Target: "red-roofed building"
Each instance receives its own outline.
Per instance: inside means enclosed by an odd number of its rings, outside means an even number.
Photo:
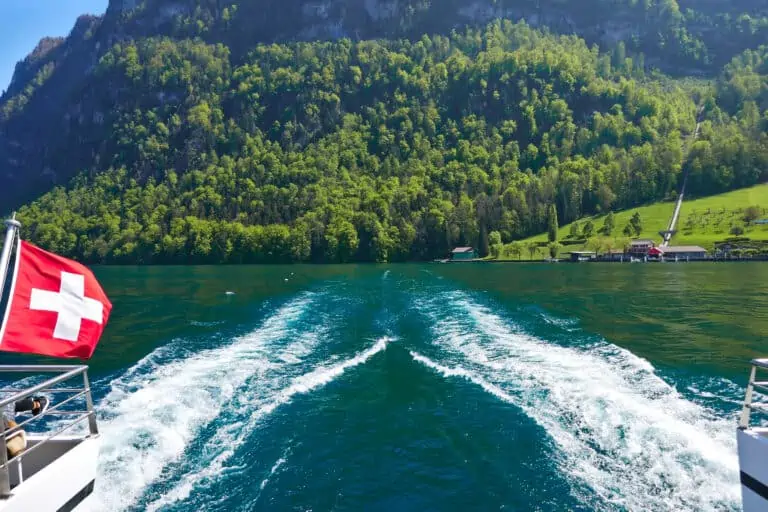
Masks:
[[[661,257],[667,260],[671,260],[680,259],[684,260],[695,259],[705,259],[707,255],[706,249],[698,246],[669,246],[665,247],[657,247],[651,248],[648,252],[648,256],[656,258]]]
[[[656,246],[655,245],[654,241],[649,239],[639,239],[630,241],[630,246],[627,252],[632,256],[641,258],[649,254],[650,256],[649,251]]]

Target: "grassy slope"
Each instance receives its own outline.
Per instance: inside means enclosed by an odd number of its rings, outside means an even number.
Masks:
[[[672,238],[671,245],[699,245],[711,250],[715,242],[728,238],[730,229],[733,224],[743,225],[746,230],[744,235],[755,240],[768,240],[768,226],[745,226],[741,219],[741,210],[749,206],[756,205],[767,209],[763,218],[768,218],[768,183],[722,194],[683,202],[677,229],[678,233]],[[660,202],[646,206],[614,213],[615,219],[615,228],[611,236],[616,240],[616,249],[620,248],[618,241],[624,237],[622,233],[624,227],[635,212],[639,212],[642,220],[643,230],[639,238],[650,238],[658,243],[661,239],[659,232],[666,229],[674,209],[674,202]],[[523,245],[532,241],[546,244],[547,234],[543,233],[522,241]],[[559,227],[558,241],[562,241],[569,233],[571,224]],[[560,255],[564,256],[569,251],[585,249],[580,245],[563,246]],[[605,215],[591,217],[596,229],[602,228]],[[689,218],[693,219],[693,230],[686,230]],[[577,222],[581,226],[585,225],[586,217]],[[528,257],[528,253],[524,250],[523,257]]]

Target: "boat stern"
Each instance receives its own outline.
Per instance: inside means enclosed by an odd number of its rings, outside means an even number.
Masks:
[[[54,402],[39,414],[20,419],[0,434],[0,512],[66,512],[81,510],[94,490],[101,439],[99,434],[86,366],[50,366],[0,365],[0,374],[29,375],[36,381],[43,379],[46,373],[59,374],[29,387],[19,386],[1,389],[12,396],[0,400],[0,411],[18,401],[40,395],[58,396]],[[24,440],[12,446],[8,441],[15,442],[20,438]]]
[[[101,440],[99,435],[85,437],[75,436],[64,436],[46,441],[41,447],[19,462],[12,460],[9,465],[9,475],[13,490],[8,497],[0,501],[0,511],[71,511],[82,510],[82,506],[94,489]],[[28,439],[30,449],[47,438],[31,436]]]
[[[760,380],[760,375],[768,372],[768,359],[753,359],[737,434],[738,455],[739,461],[743,512],[763,512],[768,511],[768,428],[765,424],[765,419],[768,415],[768,403],[766,399],[768,395],[768,380]],[[759,417],[757,421],[753,421],[753,413]]]
[[[768,510],[768,428],[752,428],[737,430],[738,453],[740,468],[740,477],[743,508],[744,512],[764,512]]]

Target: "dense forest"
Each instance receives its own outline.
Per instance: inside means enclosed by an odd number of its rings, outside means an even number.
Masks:
[[[472,245],[487,253],[490,237],[506,243],[547,229],[553,210],[561,225],[585,215],[626,208],[675,196],[684,171],[689,173],[689,192],[702,195],[752,185],[768,178],[768,47],[738,53],[713,79],[676,80],[654,71],[642,52],[648,41],[632,40],[602,49],[576,36],[560,36],[502,19],[484,26],[403,39],[313,41],[247,45],[228,42],[225,35],[238,33],[236,8],[212,11],[201,1],[196,9],[172,17],[172,27],[157,30],[169,34],[118,40],[90,62],[86,86],[60,83],[74,88],[61,125],[53,124],[37,161],[44,177],[64,168],[75,177],[24,206],[19,212],[27,237],[53,251],[90,262],[191,263],[398,261],[444,257],[454,245]],[[50,57],[66,43],[49,39],[23,66],[0,104],[0,129],[7,139],[12,128],[32,131],[31,114],[52,103],[47,88],[61,71]],[[160,3],[149,2],[121,16],[127,27]],[[83,42],[103,21],[89,18],[79,23]],[[661,9],[662,2],[626,2],[629,7]],[[17,141],[6,158],[20,160],[25,144]],[[756,17],[750,35],[764,29],[763,18]],[[415,8],[407,25],[413,28],[421,10]],[[732,14],[722,13],[708,20],[719,23]]]
[[[628,52],[647,57],[648,63],[676,75],[716,71],[744,49],[753,48],[768,41],[768,5],[759,0],[572,0],[370,0],[292,0],[252,2],[247,1],[183,0],[172,3],[179,15],[170,17],[167,3],[160,0],[132,0],[125,11],[124,19],[134,28],[153,26],[146,35],[155,35],[159,32],[179,38],[201,37],[208,42],[223,42],[238,53],[258,43],[282,41],[287,39],[360,38],[395,38],[404,36],[414,40],[425,34],[447,33],[459,25],[486,23],[495,18],[505,18],[562,33],[579,35],[590,44],[597,43],[610,50],[622,42],[623,49],[616,48],[616,52]]]

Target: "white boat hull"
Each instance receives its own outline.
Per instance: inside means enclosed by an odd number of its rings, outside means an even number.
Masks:
[[[748,429],[739,429],[737,433],[743,512],[763,512],[768,511],[768,462],[768,428],[750,428]]]
[[[0,500],[0,512],[67,512],[84,510],[86,501],[92,494],[95,482],[100,441],[99,436],[91,436],[84,438],[80,436],[60,436],[49,440],[39,449],[23,457],[20,464],[12,459],[9,470],[12,487],[10,497]],[[29,446],[33,446],[45,437],[28,436]],[[20,482],[20,471],[22,478]]]

